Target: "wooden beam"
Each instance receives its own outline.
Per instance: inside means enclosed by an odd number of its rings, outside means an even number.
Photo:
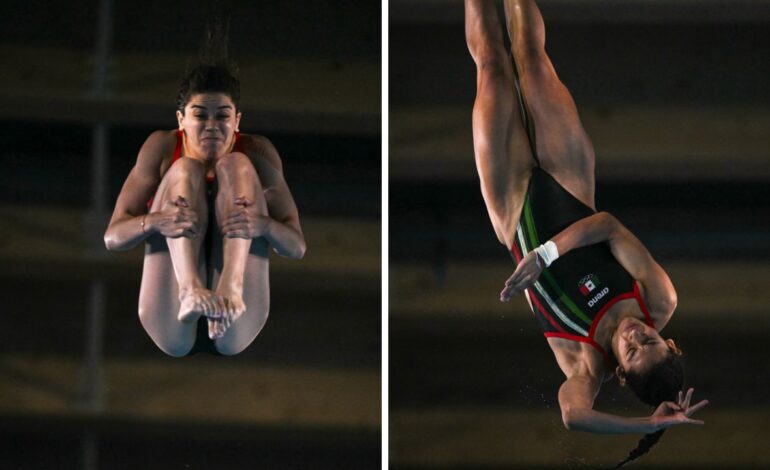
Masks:
[[[0,119],[14,119],[85,123],[102,122],[172,128],[176,126],[175,101],[179,81],[187,65],[183,56],[165,53],[140,54],[124,53],[116,56],[112,65],[103,99],[88,93],[88,76],[78,71],[87,67],[89,57],[85,52],[63,48],[0,45],[0,58],[15,65],[0,76]],[[331,63],[319,59],[290,59],[270,59],[241,63],[240,70],[243,120],[244,128],[259,132],[311,133],[372,136],[380,134],[380,62],[353,60]]]
[[[429,410],[392,410],[391,415],[391,464],[397,466],[426,466],[446,468],[605,468],[623,459],[639,440],[639,435],[601,436],[564,430],[558,410],[551,409],[513,410],[505,408],[433,408]],[[770,466],[770,456],[765,450],[765,440],[770,408],[746,409],[734,406],[730,408],[704,409],[702,418],[708,423],[703,427],[677,428],[669,431],[652,451],[634,464],[634,468],[689,468],[750,468]],[[636,412],[648,412],[641,407]]]
[[[354,428],[365,430],[378,430],[380,421],[380,372],[375,370],[319,369],[303,367],[282,367],[236,363],[195,356],[182,363],[172,359],[107,359],[104,364],[105,379],[104,418],[129,417],[136,419],[197,423],[214,422],[245,425]],[[0,382],[0,395],[6,398],[0,405],[0,415],[23,412],[40,416],[55,415],[76,418],[80,413],[76,401],[79,365],[78,360],[62,357],[5,354],[0,356],[0,365],[7,379]],[[227,390],[227,400],[211,400],[223,391]]]
[[[596,150],[596,171],[598,177],[642,179],[662,178],[667,179],[770,179],[770,112],[763,107],[729,106],[720,107],[634,106],[608,108],[585,106],[581,110],[581,118]],[[393,178],[412,180],[451,180],[476,178],[471,129],[471,103],[467,107],[397,108],[390,111],[390,173]]]
[[[0,261],[8,268],[0,271],[0,276],[23,276],[45,278],[54,270],[60,270],[71,278],[91,279],[96,271],[103,277],[116,281],[126,279],[127,273],[133,272],[136,280],[140,274],[143,252],[142,246],[126,252],[108,252],[99,248],[95,250],[89,243],[86,229],[86,212],[82,209],[67,207],[2,205],[0,213],[5,222],[0,226],[0,236],[4,240],[0,247]],[[283,278],[293,279],[290,285],[294,286],[301,279],[307,281],[315,279],[311,284],[321,289],[335,289],[342,283],[348,288],[356,287],[368,291],[380,291],[380,223],[376,220],[357,220],[326,218],[304,218],[303,227],[307,237],[309,249],[304,259],[300,261],[283,259],[277,256],[271,256],[271,277],[276,280]]]
[[[515,268],[514,263],[449,263],[439,282],[430,266],[422,265],[396,264],[390,266],[390,306],[393,318],[412,318],[444,316],[454,316],[494,318],[504,316],[514,316],[529,317],[531,314],[523,297],[515,299],[508,303],[500,303],[498,295],[505,281]],[[696,315],[700,318],[743,314],[762,319],[766,314],[766,307],[770,302],[770,294],[764,286],[770,277],[770,266],[762,262],[734,262],[714,263],[692,262],[669,262],[665,267],[677,289],[679,300],[678,311]],[[750,295],[725,295],[726,291],[754,292]]]

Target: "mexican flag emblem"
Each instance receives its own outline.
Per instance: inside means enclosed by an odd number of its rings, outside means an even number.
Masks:
[[[579,280],[578,287],[582,295],[586,296],[597,288],[600,284],[599,279],[595,276],[592,273]]]

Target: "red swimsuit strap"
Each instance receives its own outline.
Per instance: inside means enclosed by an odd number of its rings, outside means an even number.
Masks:
[[[647,324],[651,327],[655,328],[654,324],[642,296],[637,282],[634,282],[634,290],[618,295],[605,305],[598,313],[593,320],[587,337],[564,332],[546,332],[545,337],[554,337],[572,340],[589,344],[602,354],[607,365],[613,365],[611,357],[604,348],[595,341],[594,337],[598,323],[604,315],[618,301],[632,298],[636,300],[645,318]]]
[[[565,339],[573,341],[587,343],[596,349],[603,357],[606,364],[611,367],[614,365],[610,357],[603,347],[596,342],[592,337],[587,337],[564,332],[545,332],[544,335],[547,339],[552,337]]]
[[[657,329],[650,314],[643,298],[640,291],[639,287],[638,282],[634,282],[634,295],[640,308],[644,315],[647,323],[651,327]]]
[[[172,164],[178,160],[181,156],[181,152],[183,140],[183,132],[180,128],[177,132],[177,140],[174,152],[172,159]]]
[[[612,364],[610,356],[594,339],[596,328],[601,318],[609,309],[612,305],[618,301],[631,298],[635,299],[643,314],[648,325],[653,328],[657,329],[648,310],[640,291],[638,282],[634,281],[633,286],[634,288],[632,292],[628,292],[617,296],[604,306],[594,319],[589,332],[588,343],[592,345],[603,354],[605,360],[608,364]]]
[[[235,141],[233,146],[233,150],[234,152],[238,152],[245,153],[243,149],[240,132],[236,131],[235,134]]]

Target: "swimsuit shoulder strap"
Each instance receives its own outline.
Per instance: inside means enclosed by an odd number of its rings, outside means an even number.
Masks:
[[[234,152],[238,152],[245,153],[243,148],[241,136],[241,133],[236,131],[235,134],[235,141],[233,146],[233,150]]]
[[[658,330],[655,324],[643,298],[639,286],[638,281],[634,281],[634,289],[633,293],[636,300],[645,318],[646,322],[649,326]]]
[[[177,134],[177,141],[172,160],[172,164],[178,160],[181,156],[181,152],[183,140],[183,131],[178,129]]]

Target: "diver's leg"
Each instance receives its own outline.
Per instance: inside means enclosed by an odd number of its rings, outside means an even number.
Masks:
[[[569,191],[588,206],[594,208],[594,152],[592,144],[584,130],[574,101],[568,90],[560,80],[545,50],[545,29],[542,17],[534,0],[505,0],[506,21],[512,45],[512,53],[519,75],[523,99],[535,130],[536,151],[542,168],[550,173]]]
[[[203,165],[191,159],[180,159],[166,173],[155,195],[151,212],[158,212],[182,196],[190,207],[198,216],[198,235],[193,238],[167,238],[157,232],[147,239],[139,301],[139,318],[146,331],[160,349],[172,356],[181,356],[189,352],[195,341],[196,321],[203,311],[210,309],[211,293],[205,289],[205,263],[200,249],[205,233],[207,217],[205,198],[205,172]]]
[[[223,238],[219,232],[213,238],[216,244],[221,240],[221,251],[214,249],[215,258],[211,264],[217,268],[213,274],[212,284],[216,293],[227,300],[231,309],[232,323],[227,325],[224,336],[215,340],[216,349],[222,354],[231,355],[241,352],[256,338],[266,322],[269,310],[269,274],[268,245],[264,239]],[[243,205],[235,203],[237,198],[248,200],[249,206],[259,214],[267,216],[268,212],[261,182],[247,155],[237,152],[221,157],[216,166],[217,181],[219,186],[215,206],[218,225],[221,227],[229,214],[243,209]],[[209,319],[211,324],[222,320]]]
[[[493,0],[465,0],[465,32],[468,48],[477,68],[477,93],[473,111],[473,134],[476,163],[481,183],[481,189],[493,225],[501,241],[510,247],[520,211],[521,201],[534,164],[519,110],[518,96],[515,89],[513,70],[510,57],[504,46],[501,28]]]

